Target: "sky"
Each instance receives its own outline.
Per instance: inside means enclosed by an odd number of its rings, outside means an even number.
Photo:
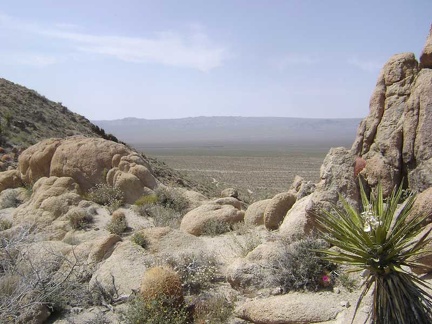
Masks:
[[[0,77],[33,89],[45,96],[92,120],[108,120],[129,117],[157,119],[203,116],[260,116],[322,118],[357,118],[367,116],[369,109],[369,100],[382,65],[394,54],[413,51],[418,58],[425,43],[432,21],[432,0],[284,0],[183,0],[161,1],[128,0],[1,0],[0,5]]]

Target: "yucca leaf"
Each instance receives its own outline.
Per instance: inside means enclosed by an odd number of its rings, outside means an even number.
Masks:
[[[377,186],[369,199],[361,181],[359,182],[360,194],[363,207],[363,214],[358,211],[341,196],[339,201],[341,207],[334,206],[331,211],[326,211],[317,221],[325,239],[332,245],[338,247],[340,251],[321,251],[324,259],[334,262],[356,266],[356,270],[363,269],[369,269],[371,273],[366,280],[355,309],[353,320],[363,299],[373,285],[373,310],[372,319],[374,323],[384,324],[403,323],[432,323],[432,298],[426,289],[430,289],[429,285],[415,275],[406,272],[401,266],[422,267],[422,263],[418,262],[419,258],[425,255],[425,249],[432,241],[430,237],[432,230],[427,231],[420,236],[426,216],[412,218],[411,211],[415,201],[415,196],[409,196],[401,207],[399,203],[403,193],[402,186],[392,191],[385,201],[381,184]]]

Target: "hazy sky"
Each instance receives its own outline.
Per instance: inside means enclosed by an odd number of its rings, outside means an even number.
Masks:
[[[125,0],[1,0],[0,8],[0,76],[35,90],[52,100],[60,101],[70,109],[91,119],[114,119],[126,117],[154,118],[173,118],[195,116],[267,116],[332,118],[363,117],[368,113],[368,102],[381,67],[391,55],[403,52],[414,52],[418,57],[424,45],[432,20],[432,0],[299,0],[271,1],[237,0],[161,1]]]

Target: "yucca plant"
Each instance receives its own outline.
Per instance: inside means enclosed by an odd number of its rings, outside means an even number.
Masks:
[[[418,238],[424,227],[424,222],[428,214],[408,219],[415,200],[414,195],[409,196],[402,205],[398,205],[403,193],[402,186],[394,190],[388,198],[384,199],[381,185],[377,186],[375,193],[371,194],[369,199],[361,183],[360,188],[363,210],[359,212],[340,196],[341,207],[334,206],[330,212],[323,211],[317,221],[324,238],[338,250],[322,250],[325,259],[332,262],[354,266],[352,271],[363,270],[368,270],[358,302],[354,313],[353,320],[364,297],[372,288],[373,302],[371,318],[374,324],[383,324],[432,323],[432,296],[427,292],[428,284],[410,272],[407,267],[421,266],[416,259],[425,252],[425,247],[432,240],[428,237],[430,230]]]

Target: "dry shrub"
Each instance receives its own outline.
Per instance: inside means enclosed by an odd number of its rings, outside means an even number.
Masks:
[[[157,205],[155,205],[148,209],[148,213],[150,217],[152,217],[154,225],[157,227],[163,227],[168,226],[173,228],[177,228],[180,226],[182,215],[173,209]]]
[[[86,199],[90,200],[100,205],[107,206],[108,210],[112,212],[120,207],[124,202],[124,196],[122,191],[118,188],[112,187],[107,184],[98,184],[94,186],[96,187],[91,188],[86,195]]]
[[[223,234],[230,231],[232,226],[228,223],[224,221],[222,221],[218,219],[211,219],[204,224],[202,230],[202,235],[215,236]]]
[[[0,222],[0,231],[3,231],[11,228],[12,226],[12,222],[8,221],[10,220],[5,219],[1,219]]]
[[[207,294],[200,295],[194,303],[194,323],[200,324],[213,323],[227,323],[233,311],[233,304],[225,298],[226,297],[219,293],[205,293]]]
[[[75,209],[68,213],[68,215],[69,223],[73,229],[84,229],[88,227],[89,225],[93,220],[93,216],[83,209]]]
[[[180,306],[172,306],[172,301],[168,298],[164,297],[150,301],[146,300],[141,297],[138,297],[129,302],[127,309],[123,315],[122,313],[122,323],[133,324],[186,324],[191,323],[190,318],[190,313],[184,305]]]
[[[163,187],[159,187],[155,192],[157,196],[158,204],[163,206],[174,210],[179,213],[183,214],[189,206],[188,200],[180,193],[174,190]]]
[[[112,214],[111,221],[107,224],[107,229],[110,233],[119,235],[123,233],[127,228],[127,223],[125,214],[121,211],[117,210]]]
[[[192,294],[197,293],[204,289],[211,287],[211,285],[219,279],[219,273],[215,257],[212,255],[207,254],[203,252],[199,253],[194,252],[190,253],[184,253],[167,258],[166,262],[177,272],[181,279],[183,290],[188,294]]]

